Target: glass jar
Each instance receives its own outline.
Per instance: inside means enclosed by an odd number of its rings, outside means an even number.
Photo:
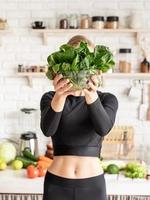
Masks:
[[[69,28],[69,24],[67,15],[62,15],[60,18],[59,24],[59,28],[62,29],[68,29]]]
[[[86,29],[90,28],[90,18],[88,14],[83,14],[81,15],[80,24],[80,28],[82,29]]]
[[[106,20],[106,28],[111,29],[115,29],[119,28],[119,17],[117,16],[108,16]]]
[[[71,14],[69,18],[69,28],[72,29],[77,29],[78,27],[78,15],[76,14]]]
[[[104,28],[104,17],[102,16],[93,16],[92,19],[92,28],[96,29],[100,29]]]
[[[131,49],[127,48],[123,48],[125,49],[119,49],[119,71],[122,73],[129,73],[131,72],[132,60],[131,53]]]
[[[140,67],[140,72],[144,73],[148,73],[149,72],[150,64],[145,57],[144,60],[141,62]]]
[[[18,64],[18,72],[23,72],[23,64]]]

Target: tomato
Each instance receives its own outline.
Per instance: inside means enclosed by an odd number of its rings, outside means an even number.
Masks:
[[[48,170],[40,167],[38,169],[39,173],[39,177],[45,176],[45,175],[47,171]]]
[[[31,165],[30,164],[27,168],[27,177],[30,178],[35,178],[39,176],[39,171],[35,166]]]

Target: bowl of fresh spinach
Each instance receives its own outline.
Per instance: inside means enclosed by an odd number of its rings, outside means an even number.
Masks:
[[[53,80],[57,73],[58,74],[62,74],[64,78],[68,78],[73,85],[74,90],[75,89],[79,89],[88,88],[87,83],[91,75],[99,74],[107,72],[109,70],[114,68],[115,64],[114,58],[112,53],[108,47],[100,45],[96,45],[93,52],[90,51],[86,43],[83,42],[82,41],[78,47],[74,47],[70,45],[66,44],[60,46],[59,51],[57,51],[49,55],[47,59],[48,65],[48,69],[46,75],[50,80]]]

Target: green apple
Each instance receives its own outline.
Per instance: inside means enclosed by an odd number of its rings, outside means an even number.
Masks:
[[[6,162],[2,161],[0,161],[0,170],[4,170],[8,167],[7,166]]]
[[[14,160],[12,163],[12,166],[14,170],[18,170],[22,168],[23,168],[23,164],[22,161],[18,160]]]

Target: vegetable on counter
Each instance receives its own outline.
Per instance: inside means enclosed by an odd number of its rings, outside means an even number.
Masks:
[[[36,159],[38,159],[36,163],[38,164],[35,165],[31,164],[27,166],[27,177],[29,178],[33,178],[45,176],[47,170],[50,165],[52,164],[53,160],[47,157],[42,155],[43,156],[40,156]]]
[[[39,156],[38,160],[37,165],[39,168],[46,169],[52,164],[53,160],[54,159],[51,159],[45,156]]]
[[[53,53],[49,55],[47,59],[48,65],[48,70],[46,74],[49,79],[52,80],[54,79],[55,75],[60,73],[62,74],[64,78],[68,78],[73,85],[74,90],[75,89],[79,89],[86,88],[87,86],[87,82],[91,75],[95,74],[99,74],[102,72],[107,72],[109,69],[114,68],[115,63],[113,55],[109,49],[110,48],[100,45],[96,45],[93,52],[90,52],[90,51],[86,43],[82,42],[81,42],[79,47],[74,47],[70,45],[67,44],[61,45],[59,51]]]
[[[23,156],[28,158],[34,161],[37,161],[39,159],[33,155],[29,150],[25,150],[21,153],[23,153]]]
[[[16,155],[16,149],[15,147],[12,143],[8,142],[4,142],[0,144],[0,160],[6,163],[7,164],[8,164],[13,160],[15,159]]]
[[[13,164],[11,164],[13,169],[15,170],[19,170],[23,168],[23,162],[19,160],[16,160],[16,159],[11,163]]]
[[[106,172],[110,174],[118,174],[120,169],[119,168],[116,164],[109,164],[106,169]]]
[[[35,178],[39,176],[39,172],[37,168],[33,165],[29,165],[27,168],[27,177],[30,178]]]
[[[125,176],[131,178],[146,178],[147,170],[145,165],[143,165],[140,163],[136,161],[132,161],[132,162],[127,163],[125,170]]]
[[[1,160],[0,161],[0,170],[4,170],[8,167],[7,166],[6,162],[5,162]]]
[[[28,166],[32,164],[32,165],[36,166],[37,164],[37,162],[30,159],[26,157],[22,156],[16,156],[16,158],[14,159],[22,161],[23,165],[23,168],[27,168]]]

